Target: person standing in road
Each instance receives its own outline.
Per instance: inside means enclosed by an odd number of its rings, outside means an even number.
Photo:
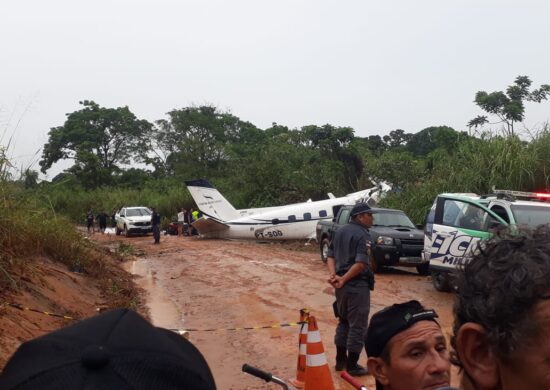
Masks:
[[[359,356],[363,348],[368,325],[368,317],[370,309],[370,292],[374,287],[374,279],[370,266],[370,253],[371,237],[368,230],[373,225],[373,211],[367,203],[358,203],[352,209],[350,215],[352,219],[349,223],[337,230],[329,247],[327,262],[329,273],[328,282],[335,288],[336,302],[336,310],[339,320],[336,330],[335,343],[337,350],[335,370],[339,371],[346,369],[349,374],[353,376],[368,375],[368,370],[358,364]]]
[[[195,209],[192,209],[192,217],[193,221],[199,220],[200,216],[199,210]]]
[[[195,209],[196,208],[191,208],[191,213],[190,211],[192,223],[193,222],[197,221],[200,217],[200,215],[199,210]],[[193,235],[197,234],[197,231],[193,226],[191,230],[191,235]]]
[[[87,232],[90,233],[94,233],[94,216],[92,208],[91,210],[90,208],[86,215],[87,227]]]
[[[154,244],[160,244],[160,227],[161,219],[160,215],[156,210],[154,207],[152,207],[151,222],[154,240]]]
[[[187,212],[188,211],[184,208],[181,208],[181,211],[177,214],[178,228],[178,235],[182,235],[183,237],[185,230],[185,223]]]
[[[188,211],[187,211],[184,217],[184,221],[187,225],[187,234],[190,235],[191,235],[191,223],[193,222],[191,213],[192,209]]]
[[[116,215],[119,209],[115,208],[113,208],[111,215],[111,227],[116,228]]]
[[[102,233],[104,233],[107,226],[107,220],[109,216],[103,211],[96,216],[96,218],[99,224],[99,231]]]

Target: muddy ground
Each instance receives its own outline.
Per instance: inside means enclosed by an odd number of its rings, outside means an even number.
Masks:
[[[195,237],[162,236],[160,245],[153,245],[151,237],[121,237],[95,234],[94,238],[111,247],[116,247],[121,241],[134,247],[138,256],[122,265],[125,269],[135,275],[137,284],[146,291],[145,301],[154,324],[172,329],[220,329],[215,331],[189,331],[190,339],[204,354],[212,370],[219,389],[279,389],[278,385],[267,385],[255,378],[241,372],[243,362],[255,365],[285,379],[295,377],[296,369],[298,327],[231,331],[226,328],[260,326],[299,321],[300,308],[308,308],[318,320],[323,343],[332,369],[335,352],[332,339],[336,322],[332,312],[333,290],[326,282],[326,268],[320,260],[316,243],[307,246],[302,243],[272,243],[203,239]],[[414,269],[389,269],[377,276],[375,290],[372,295],[371,313],[395,302],[416,299],[437,310],[445,333],[450,334],[452,322],[452,295],[435,291],[428,277],[419,276]],[[334,373],[336,387],[340,389],[352,389]],[[375,388],[372,376],[360,378],[370,388]],[[363,355],[360,360],[363,364],[367,358]],[[455,372],[453,382],[457,382]]]
[[[132,278],[142,295],[136,307],[156,325],[176,330],[197,329],[188,333],[190,339],[204,355],[212,370],[219,389],[280,389],[277,385],[269,384],[241,372],[243,362],[255,365],[285,379],[293,378],[296,373],[298,326],[252,330],[225,330],[236,327],[266,326],[299,321],[300,308],[308,308],[317,319],[323,342],[337,389],[352,389],[333,370],[335,350],[332,342],[336,320],[332,314],[333,290],[326,282],[326,267],[320,260],[316,244],[306,245],[302,242],[274,243],[203,239],[195,237],[161,236],[161,245],[153,245],[153,237],[127,237],[96,233],[89,238],[114,252],[123,251],[129,255],[126,261],[112,259],[115,270],[109,274],[112,279],[101,285],[46,259],[37,259],[35,273],[22,294],[12,297],[24,306],[46,309],[51,312],[71,315],[76,318],[85,318],[95,315],[100,309],[114,306],[112,301],[105,301],[105,286],[127,286],[120,289],[121,294],[133,290],[127,281]],[[452,318],[452,295],[435,291],[428,277],[419,276],[414,269],[389,269],[376,276],[376,289],[372,295],[371,313],[395,302],[416,299],[437,310],[445,333],[450,334]],[[21,342],[66,325],[73,321],[22,310],[3,305],[0,314],[0,368]],[[371,390],[375,387],[371,376],[360,378]],[[363,353],[359,363],[365,363],[366,358]],[[457,384],[456,371],[452,383]]]

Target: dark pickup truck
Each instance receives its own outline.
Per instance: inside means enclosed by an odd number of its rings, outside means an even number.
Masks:
[[[372,239],[372,247],[373,259],[371,260],[373,271],[378,272],[383,266],[414,266],[421,275],[429,275],[429,262],[425,262],[421,254],[423,248],[424,232],[418,229],[404,212],[399,210],[380,208],[373,208],[374,216],[374,225],[369,229]],[[342,206],[332,221],[319,221],[316,228],[316,238],[320,246],[321,258],[326,263],[329,244],[335,232],[340,226],[348,223],[350,219],[350,212],[353,206]]]

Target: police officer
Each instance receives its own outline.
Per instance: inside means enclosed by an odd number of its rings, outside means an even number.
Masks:
[[[368,375],[368,370],[358,364],[359,356],[364,344],[368,323],[368,317],[370,309],[370,292],[374,287],[374,279],[370,266],[370,251],[371,239],[368,229],[373,225],[373,210],[365,203],[359,203],[353,207],[350,214],[351,221],[337,230],[329,247],[327,262],[329,273],[328,282],[335,288],[336,302],[336,310],[339,320],[336,330],[335,343],[337,350],[335,370],[339,371],[346,369],[349,374],[353,376]]]
[[[151,207],[152,212],[151,217],[151,222],[154,240],[154,244],[160,244],[160,227],[161,219],[160,215],[156,210],[154,207]]]

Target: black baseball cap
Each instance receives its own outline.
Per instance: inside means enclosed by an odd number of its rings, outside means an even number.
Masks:
[[[379,357],[387,344],[393,336],[409,328],[417,322],[427,320],[436,322],[437,314],[434,310],[424,308],[417,300],[412,300],[407,302],[390,306],[379,311],[372,316],[369,324],[366,343],[366,349],[368,357]]]
[[[357,203],[352,209],[350,214],[353,218],[354,217],[361,214],[368,213],[373,213],[373,211],[370,206],[366,203]]]
[[[155,327],[135,312],[127,309],[118,309],[107,312],[45,335],[22,344],[10,359],[0,376],[0,388],[24,390],[39,389],[116,389],[215,390],[216,386],[210,370],[203,356],[190,342],[174,332],[161,328]]]

